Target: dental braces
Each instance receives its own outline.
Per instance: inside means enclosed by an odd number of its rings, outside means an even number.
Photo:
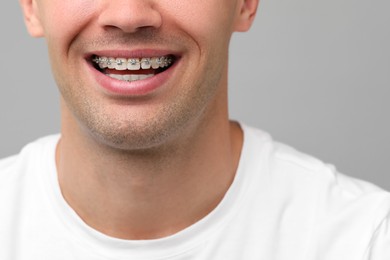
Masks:
[[[150,67],[153,63],[157,65],[156,68],[162,68],[167,67],[172,64],[173,60],[173,58],[168,56],[163,56],[165,57],[144,58],[136,58],[124,59],[120,58],[114,59],[116,58],[99,57],[95,57],[92,61],[99,65],[104,67],[109,66],[115,64],[118,66],[123,66],[124,64],[132,66],[143,65],[140,67]]]

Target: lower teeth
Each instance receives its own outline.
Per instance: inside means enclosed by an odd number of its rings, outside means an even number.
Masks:
[[[154,74],[135,74],[129,75],[111,74],[105,74],[108,76],[115,79],[123,81],[131,82],[141,80],[143,80],[154,76]]]

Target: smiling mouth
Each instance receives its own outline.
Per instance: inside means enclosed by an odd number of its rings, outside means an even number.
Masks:
[[[92,59],[93,64],[96,69],[107,76],[117,80],[130,82],[147,79],[152,77],[158,74],[163,72],[172,66],[172,64],[176,61],[176,57],[172,55],[169,55],[157,57],[129,58],[102,57],[94,55]]]

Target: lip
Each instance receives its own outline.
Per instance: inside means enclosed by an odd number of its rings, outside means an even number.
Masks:
[[[139,97],[149,95],[157,91],[165,86],[167,81],[172,77],[176,67],[177,67],[180,62],[180,56],[176,53],[170,51],[148,50],[126,51],[110,50],[112,51],[97,51],[86,55],[85,60],[94,80],[98,83],[98,88],[106,94],[114,96],[131,97]],[[171,55],[175,55],[175,61],[169,68],[164,71],[159,73],[152,77],[142,80],[130,82],[118,80],[110,77],[102,73],[95,68],[91,60],[92,55],[103,57],[128,58],[157,57]]]

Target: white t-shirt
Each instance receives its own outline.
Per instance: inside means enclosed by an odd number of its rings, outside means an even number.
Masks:
[[[352,260],[390,260],[390,194],[373,185],[337,173],[333,167],[284,145],[274,142],[265,132],[244,126],[244,146],[235,180],[220,204],[207,216],[195,224],[169,237],[153,240],[131,241],[112,238],[101,233],[86,225],[64,200],[61,194],[57,179],[55,163],[55,148],[60,136],[49,136],[28,145],[18,155],[0,161],[0,260],[161,260],[165,259],[180,260]]]

